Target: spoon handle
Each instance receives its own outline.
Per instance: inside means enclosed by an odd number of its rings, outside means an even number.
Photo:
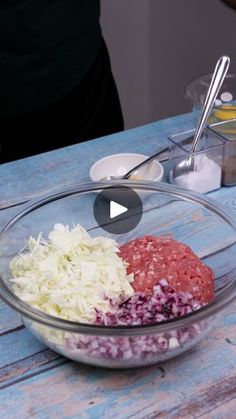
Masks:
[[[230,58],[227,56],[221,56],[216,65],[211,81],[208,91],[207,95],[204,102],[202,114],[197,127],[196,130],[191,149],[191,152],[194,152],[196,149],[198,141],[201,137],[203,130],[207,124],[207,120],[214,104],[216,99],[229,67],[230,62]]]
[[[144,166],[149,162],[162,153],[168,150],[168,147],[167,147],[163,149],[154,154],[143,161],[134,167],[130,170],[123,176],[122,177],[123,179],[127,179],[135,172],[140,168]]]
[[[140,168],[144,166],[149,162],[155,158],[159,156],[158,161],[161,162],[169,160],[169,146],[167,146],[160,150],[143,161],[131,169],[124,175],[122,177],[123,179],[127,179],[131,176],[133,172],[135,172]],[[193,137],[192,136],[183,140],[183,145],[186,144],[190,144],[192,143],[192,139]]]

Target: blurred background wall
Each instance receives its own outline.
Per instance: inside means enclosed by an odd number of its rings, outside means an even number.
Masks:
[[[101,0],[101,21],[103,32],[110,54],[113,72],[120,95],[126,128],[132,127],[144,124],[170,116],[190,111],[191,107],[183,95],[184,86],[188,80],[213,71],[217,60],[223,54],[228,54],[231,59],[230,72],[236,72],[236,11],[228,7],[220,0]]]

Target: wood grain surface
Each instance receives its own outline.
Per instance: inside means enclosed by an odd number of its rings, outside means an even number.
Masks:
[[[0,419],[37,418],[43,419],[54,418],[108,419],[113,418],[151,419],[156,418],[196,418],[201,417],[218,419],[236,418],[236,301],[227,308],[210,334],[199,343],[195,348],[184,355],[159,365],[131,370],[109,370],[88,366],[73,362],[48,349],[34,337],[22,324],[20,317],[1,300],[0,309]],[[89,180],[89,168],[96,159],[112,153],[123,152],[136,152],[150,154],[166,146],[168,134],[191,128],[193,124],[192,113],[164,120],[121,133],[14,162],[0,165],[0,229],[33,199],[59,191],[63,188]],[[162,211],[165,212],[165,231],[172,231],[174,222],[179,239],[188,239],[190,245],[198,243],[197,250],[202,256],[210,250],[214,253],[207,259],[223,273],[235,252],[222,253],[222,258],[213,256],[217,249],[215,222],[213,218],[208,220],[200,213],[193,215],[189,209],[184,210],[183,205],[176,211],[174,221],[171,204]],[[232,216],[236,218],[236,187],[228,187],[214,192],[208,195],[222,203]],[[232,242],[231,231],[221,226],[221,241],[227,247]],[[155,214],[155,201],[149,200],[149,222]],[[189,234],[188,238],[181,219],[189,220]],[[147,229],[145,216],[140,227],[144,233]]]

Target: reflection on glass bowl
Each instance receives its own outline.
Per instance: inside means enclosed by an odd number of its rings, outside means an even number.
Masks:
[[[96,224],[93,213],[93,204],[97,194],[104,187],[102,182],[85,184],[70,190],[61,192],[30,205],[9,222],[0,234],[0,293],[3,299],[20,314],[26,327],[42,342],[57,352],[79,362],[111,368],[126,368],[150,365],[166,360],[183,353],[194,346],[218,323],[223,311],[234,299],[236,292],[236,224],[224,208],[215,202],[198,194],[175,187],[171,185],[133,181],[124,181],[125,185],[132,188],[137,192],[151,192],[148,199],[143,200],[143,214],[139,225],[128,233],[117,235],[108,234]],[[215,298],[213,302],[184,316],[154,324],[141,326],[104,326],[74,322],[47,314],[31,306],[16,295],[12,286],[9,264],[13,257],[22,251],[30,236],[37,237],[40,231],[45,238],[57,222],[71,226],[82,224],[92,236],[108,236],[116,240],[119,245],[145,235],[170,237],[190,246],[200,259],[214,271]]]

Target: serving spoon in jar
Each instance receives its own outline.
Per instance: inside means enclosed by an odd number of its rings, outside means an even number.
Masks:
[[[202,136],[203,131],[207,124],[207,121],[210,114],[220,89],[227,73],[229,66],[230,62],[230,58],[227,56],[221,56],[216,65],[211,81],[204,103],[201,115],[195,133],[191,147],[190,152],[188,157],[182,160],[175,165],[170,173],[170,177],[171,181],[187,172],[197,170],[195,166],[194,153],[197,149],[198,142]]]

